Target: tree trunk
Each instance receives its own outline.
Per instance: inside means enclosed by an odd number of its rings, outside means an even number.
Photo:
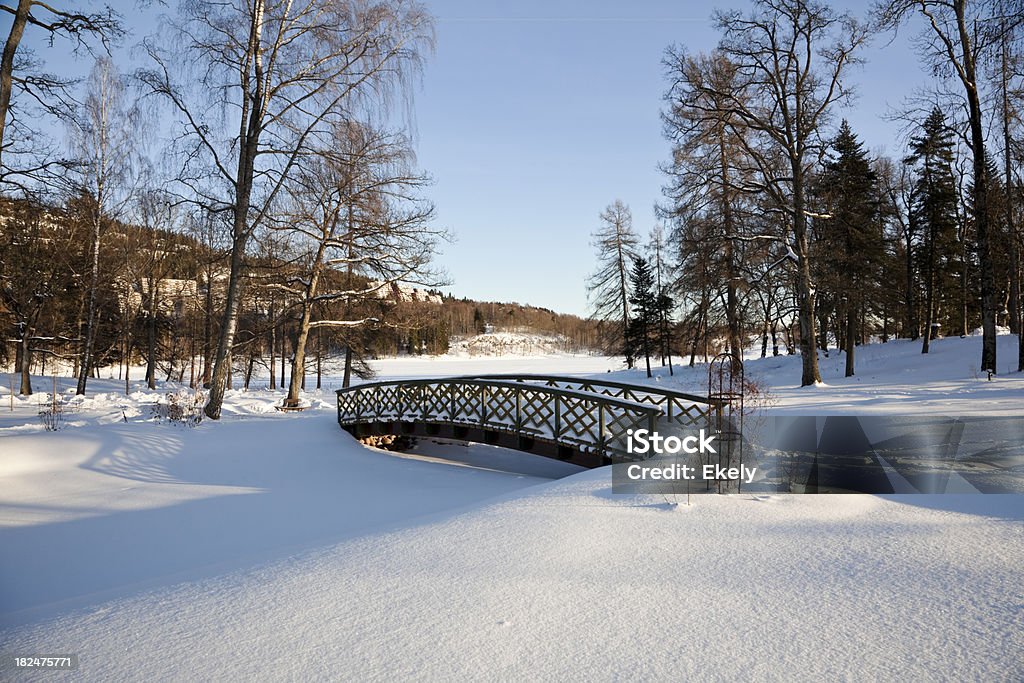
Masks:
[[[93,230],[91,276],[88,296],[85,346],[79,371],[76,395],[84,395],[86,391],[87,380],[89,373],[92,369],[96,327],[96,297],[98,288],[100,239],[102,217],[100,212],[102,208],[98,205],[94,208],[95,212]]]
[[[348,388],[350,385],[353,360],[353,352],[350,344],[346,343],[343,380],[343,388]]]
[[[925,317],[923,335],[922,353],[925,354],[929,353],[930,347],[930,341],[932,337],[932,326],[934,323],[934,267],[935,235],[931,234],[929,238],[928,251],[928,257],[926,262],[925,285]]]
[[[270,390],[276,390],[276,370],[275,366],[276,356],[276,323],[274,305],[274,301],[272,297],[270,307],[270,319],[271,323],[270,334],[270,340],[269,385]]]
[[[796,159],[791,162],[793,177],[794,234],[799,262],[796,287],[797,293],[798,320],[800,331],[800,346],[802,357],[802,368],[801,387],[821,383],[817,354],[815,331],[815,294],[810,270],[809,251],[804,196],[802,160]]]
[[[1012,139],[1010,131],[1011,107],[1009,95],[1009,80],[1011,76],[1011,68],[1009,63],[1008,46],[1009,37],[1004,25],[1003,29],[1001,57],[1001,71],[1002,119],[1004,151],[1005,217],[1010,244],[1010,261],[1009,326],[1012,334],[1017,334],[1019,339],[1017,371],[1024,371],[1024,333],[1022,315],[1021,288],[1021,262],[1017,231],[1015,223],[1014,202],[1015,197],[1012,170]]]
[[[156,298],[155,283],[151,279],[149,285],[150,290],[149,295],[149,302],[147,320],[147,360],[146,379],[147,385],[151,390],[156,389],[156,345],[157,337]]]
[[[857,319],[855,306],[848,302],[847,310],[846,331],[846,356],[845,377],[854,376],[855,370],[854,360],[855,356],[856,323]]]
[[[30,339],[32,332],[30,326],[26,324],[23,328],[22,338],[20,342],[20,354],[19,352],[20,363],[21,383],[19,393],[22,395],[27,396],[32,394],[31,379],[31,352]]]
[[[207,264],[204,322],[203,361],[202,383],[204,388],[209,388],[212,380],[213,342],[213,292],[212,263]]]
[[[309,333],[312,314],[312,303],[306,302],[303,306],[303,310],[293,351],[293,356],[291,366],[291,373],[288,394],[284,404],[292,406],[298,405],[299,392],[304,379],[305,349]]]
[[[906,323],[907,329],[904,334],[913,341],[918,338],[919,328],[916,312],[916,298],[914,288],[913,250],[912,239],[912,231],[908,225],[905,241],[905,275]]]
[[[32,5],[32,0],[19,0],[17,8],[14,12],[14,17],[9,34],[6,40],[0,62],[0,155],[5,147],[5,125],[11,97],[13,80],[13,72],[15,56],[24,32]]]
[[[988,197],[988,183],[982,109],[977,88],[975,56],[965,12],[966,0],[954,0],[953,6],[956,15],[963,63],[962,81],[965,87],[968,105],[973,166],[973,178],[976,239],[981,278],[982,328],[983,332],[981,366],[981,372],[997,373],[996,332],[996,292],[990,238],[990,215]]]
[[[248,234],[244,225],[244,217],[246,212],[236,211],[236,233],[231,254],[229,279],[219,342],[217,347],[216,356],[210,387],[210,398],[203,412],[211,419],[219,419],[230,370],[230,352],[233,345],[241,302],[241,284],[243,264],[244,247]]]

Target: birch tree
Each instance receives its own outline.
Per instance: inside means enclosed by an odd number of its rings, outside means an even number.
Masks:
[[[102,237],[108,225],[121,214],[131,196],[130,185],[136,133],[134,121],[127,98],[126,88],[116,68],[108,58],[100,58],[93,67],[88,80],[82,116],[73,126],[72,135],[80,173],[80,192],[90,196],[90,260],[85,309],[84,332],[76,393],[85,394],[89,373],[93,370],[97,319],[97,292],[100,285],[100,258]]]
[[[68,7],[57,0],[5,0],[0,3],[0,16],[10,15],[11,23],[0,59],[0,184],[25,187],[28,181],[50,171],[55,166],[65,169],[67,161],[51,156],[33,124],[32,117],[37,111],[69,117],[74,99],[70,90],[75,80],[41,71],[39,59],[22,45],[26,32],[42,33],[51,44],[59,39],[72,42],[76,47],[84,46],[89,39],[98,39],[104,43],[123,35],[119,17],[109,6],[93,11]],[[20,157],[20,163],[15,163],[13,157]]]
[[[177,21],[166,27],[171,43],[148,42],[146,48],[153,66],[141,76],[152,92],[164,98],[176,115],[186,159],[179,181],[187,193],[209,209],[229,216],[231,242],[228,284],[205,415],[215,420],[220,416],[242,299],[246,252],[254,232],[265,224],[299,160],[328,140],[334,127],[360,109],[369,109],[403,93],[433,39],[431,19],[419,4],[410,0],[202,0],[185,4]]]

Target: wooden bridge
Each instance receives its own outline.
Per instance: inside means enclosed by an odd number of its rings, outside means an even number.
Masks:
[[[712,428],[723,404],[702,397],[660,388],[609,381],[549,375],[488,375],[482,376],[390,381],[365,383],[337,391],[339,425],[358,438],[376,434],[404,434],[441,437],[497,445],[551,457],[587,467],[596,467],[617,462],[640,459],[627,451],[628,430],[646,429],[667,435]]]

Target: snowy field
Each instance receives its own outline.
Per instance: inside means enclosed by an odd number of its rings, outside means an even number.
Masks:
[[[395,454],[362,446],[336,426],[331,392],[307,393],[310,410],[290,415],[272,410],[281,393],[230,391],[222,421],[192,428],[152,422],[149,409],[157,395],[113,380],[90,382],[90,396],[69,411],[59,432],[44,432],[36,416],[40,397],[13,400],[0,392],[0,654],[79,654],[80,670],[70,674],[0,671],[0,680],[755,680],[954,680],[1021,681],[1024,677],[1024,495],[813,496],[758,495],[674,497],[612,494],[608,470],[583,471],[554,461],[489,447],[422,442],[413,454]],[[842,356],[822,359],[825,386],[798,389],[799,358],[771,358],[748,363],[749,371],[774,393],[775,410],[797,412],[1023,413],[1024,377],[1011,373],[990,381],[975,376],[980,339],[939,340],[929,358],[904,342],[863,348],[858,378],[842,379]],[[646,382],[641,373],[620,371],[617,359],[555,356],[536,358],[393,359],[376,364],[383,377],[404,377],[519,372],[593,374]],[[707,378],[699,367],[655,380],[695,392]],[[1013,337],[1002,337],[1000,365],[1010,361]]]

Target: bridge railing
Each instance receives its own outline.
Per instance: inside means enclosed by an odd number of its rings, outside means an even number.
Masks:
[[[616,460],[638,459],[627,451],[628,430],[645,429],[654,430],[664,410],[648,402],[640,402],[584,390],[497,379],[469,378],[447,378],[364,383],[337,391],[339,425],[387,422],[441,423],[502,432],[568,446]]]
[[[582,391],[658,407],[662,412],[662,421],[680,429],[707,428],[714,411],[720,410],[723,402],[700,396],[649,385],[637,385],[609,380],[586,378],[577,378],[554,375],[532,374],[526,375],[493,374],[489,375],[473,375],[472,379],[507,381]]]

